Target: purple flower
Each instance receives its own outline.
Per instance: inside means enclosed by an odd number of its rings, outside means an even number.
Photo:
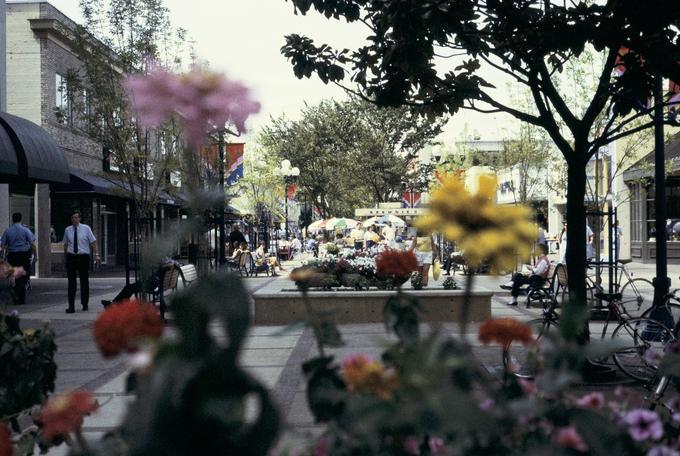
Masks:
[[[639,441],[650,439],[657,440],[663,436],[663,425],[657,413],[651,410],[639,409],[634,409],[626,414],[624,418],[624,422],[628,427],[629,433],[634,440]]]
[[[495,405],[495,401],[491,398],[487,398],[479,404],[480,409],[484,411],[491,411]]]
[[[574,449],[579,452],[588,452],[588,447],[587,445],[577,430],[574,426],[565,427],[559,428],[555,437],[555,443],[561,447]]]
[[[680,411],[680,396],[675,396],[667,402],[666,401],[666,406],[675,412],[676,411]]]
[[[668,344],[664,347],[664,352],[672,354],[680,354],[680,341],[675,341]]]
[[[662,356],[661,353],[651,348],[650,348],[644,352],[644,360],[649,364],[653,366],[657,366],[660,364]]]
[[[647,456],[680,456],[680,452],[667,446],[657,446],[652,448],[647,452]]]
[[[604,406],[604,397],[602,393],[596,392],[592,392],[581,397],[577,399],[576,403],[579,407],[588,408],[599,409]]]
[[[212,72],[195,65],[191,71],[182,75],[176,75],[152,63],[147,74],[128,76],[126,85],[131,97],[132,106],[137,112],[141,124],[146,127],[155,127],[175,113],[182,118],[186,130],[188,143],[194,147],[201,144],[206,132],[224,127],[229,121],[241,132],[245,131],[245,122],[250,115],[259,112],[260,104],[251,99],[249,89],[240,82],[228,79],[225,75]]]
[[[672,414],[672,424],[677,427],[679,427],[680,425],[680,413],[677,412]]]

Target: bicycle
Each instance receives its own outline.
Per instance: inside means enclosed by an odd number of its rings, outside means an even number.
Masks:
[[[668,343],[675,340],[673,332],[661,323],[650,318],[632,317],[627,313],[621,302],[621,294],[595,293],[596,298],[607,302],[608,315],[600,334],[602,340],[607,339],[609,323],[615,316],[618,324],[612,333],[610,338],[617,341],[617,347],[611,355],[616,366],[626,375],[638,381],[645,383],[649,382],[655,377],[657,368],[652,359],[648,359],[645,355],[647,351],[652,350],[656,351],[661,350]],[[559,328],[559,315],[556,310],[556,302],[543,311],[543,317],[526,323],[533,328],[534,344],[523,351],[515,349],[515,353],[511,355],[510,346],[504,348],[503,355],[504,368],[511,370],[519,378],[533,378],[538,370],[540,362],[540,345],[544,336],[550,332],[552,328]],[[601,364],[604,360],[592,360],[597,364]]]
[[[633,261],[630,259],[619,259],[617,262],[619,266],[613,281],[613,292],[621,294],[621,304],[630,312],[634,306],[639,312],[643,307],[647,303],[651,304],[654,293],[654,287],[652,283],[649,279],[638,277],[634,277],[632,273],[628,271],[626,265]],[[586,277],[589,282],[589,286],[599,289],[599,292],[604,292],[603,288],[600,284],[596,284],[591,275]],[[608,265],[608,263],[601,263],[594,261],[590,261],[588,266],[597,266]]]

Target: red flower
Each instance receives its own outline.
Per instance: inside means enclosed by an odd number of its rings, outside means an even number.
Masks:
[[[478,338],[482,343],[487,344],[495,342],[507,349],[513,341],[518,341],[526,345],[530,344],[533,340],[532,331],[530,326],[515,319],[506,317],[487,320],[480,326]]]
[[[4,422],[0,422],[0,456],[12,456],[13,452],[13,447],[10,435]]]
[[[157,309],[152,304],[136,300],[127,300],[120,303],[110,306],[98,317],[93,326],[92,331],[96,343],[104,357],[112,357],[124,352],[136,352],[139,347],[139,340],[146,338],[157,339],[162,335],[164,326]]]
[[[377,275],[380,277],[393,277],[401,279],[408,278],[412,272],[418,270],[418,264],[416,256],[411,250],[406,251],[388,250],[383,251],[377,258],[376,261]]]
[[[79,430],[82,425],[84,417],[93,411],[97,409],[97,404],[89,391],[80,390],[69,393],[55,396],[49,399],[43,409],[40,419],[43,426],[43,435],[46,440],[52,440],[55,436],[65,435]]]

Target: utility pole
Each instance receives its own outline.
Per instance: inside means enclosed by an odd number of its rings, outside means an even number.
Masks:
[[[219,257],[218,262],[221,269],[226,263],[225,241],[226,236],[225,227],[225,166],[224,162],[225,155],[224,131],[218,132],[219,183],[220,203],[218,207],[219,212],[218,216],[219,232]]]

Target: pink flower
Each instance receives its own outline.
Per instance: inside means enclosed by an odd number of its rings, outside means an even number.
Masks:
[[[22,277],[26,275],[26,272],[23,267],[19,266],[14,268],[13,269],[12,274],[12,278],[15,279]]]
[[[444,454],[446,448],[443,439],[437,437],[433,437],[431,438],[430,438],[428,443],[430,451],[433,454]]]
[[[577,430],[574,426],[566,426],[558,429],[555,439],[556,444],[561,447],[574,449],[579,452],[588,452],[588,446],[582,438]]]
[[[326,437],[321,437],[317,442],[314,448],[314,456],[327,456],[329,453],[330,444],[328,438]]]
[[[403,444],[404,450],[407,454],[414,455],[420,455],[420,440],[415,436],[409,436],[404,439]]]
[[[575,402],[579,407],[597,409],[601,409],[605,403],[603,394],[598,392],[592,392],[581,397]]]
[[[225,124],[232,123],[240,133],[245,131],[245,122],[250,115],[259,112],[260,104],[251,98],[249,89],[240,82],[228,79],[225,75],[212,72],[195,65],[190,72],[180,75],[174,74],[152,63],[147,74],[128,76],[126,85],[131,96],[132,107],[136,110],[143,127],[155,127],[175,113],[182,118],[186,131],[189,144],[195,147],[201,144],[207,131],[223,128]]]
[[[525,395],[530,396],[534,395],[536,394],[538,390],[536,386],[535,382],[534,382],[530,380],[520,378],[519,380],[518,378],[518,383],[522,390]]]

